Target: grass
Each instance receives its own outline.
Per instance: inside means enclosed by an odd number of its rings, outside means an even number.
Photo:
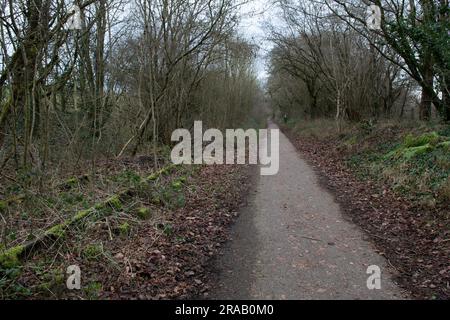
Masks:
[[[151,225],[157,220],[164,221],[164,217],[160,214],[163,210],[182,206],[179,199],[184,199],[185,185],[194,169],[172,168],[148,174],[147,170],[133,171],[129,169],[114,171],[96,180],[95,189],[78,179],[62,179],[63,183],[54,183],[65,187],[61,190],[57,188],[40,193],[26,193],[22,198],[12,194],[6,198],[14,200],[2,200],[1,214],[12,222],[20,216],[23,221],[30,220],[29,224],[8,225],[9,241],[0,243],[0,298],[18,299],[34,296],[53,298],[61,294],[66,294],[64,283],[60,284],[59,277],[55,277],[53,282],[49,280],[50,274],[57,268],[63,269],[72,264],[90,265],[101,263],[106,266],[113,263],[110,252],[111,247],[134,236],[144,225]],[[24,256],[21,244],[25,241],[34,239],[34,235],[42,234],[49,235],[59,240],[54,242],[46,241],[43,246]],[[92,287],[83,292],[86,298],[97,298],[99,289],[93,281]],[[167,202],[152,200],[156,196],[163,191],[168,193]],[[129,196],[118,196],[131,188],[135,191]],[[168,227],[161,233],[170,234],[172,230]],[[44,222],[35,222],[40,217]]]
[[[321,119],[312,121],[292,121],[289,125],[294,131],[303,136],[313,137],[324,141],[328,140],[333,142],[334,147],[341,152],[348,166],[362,179],[368,178],[377,180],[389,186],[397,193],[421,205],[432,207],[437,205],[450,203],[450,126],[437,123],[380,121],[376,122],[366,121],[359,123],[345,123],[338,127],[333,120]]]
[[[449,141],[450,137],[440,135],[435,131],[420,133],[397,134],[390,142],[369,143],[366,147],[361,149],[355,148],[348,156],[348,162],[357,172],[362,172],[387,184],[396,192],[423,205],[431,207],[438,203],[444,203],[448,201],[447,191],[448,187],[450,160],[450,153],[443,143]],[[365,137],[361,137],[359,141],[364,141]],[[383,134],[379,133],[381,139]]]
[[[83,257],[88,260],[94,260],[103,255],[104,251],[103,244],[101,243],[93,243],[95,244],[90,244],[83,249],[82,254]]]
[[[137,215],[140,219],[145,220],[146,220],[151,217],[152,212],[151,211],[148,207],[140,207],[137,211]]]

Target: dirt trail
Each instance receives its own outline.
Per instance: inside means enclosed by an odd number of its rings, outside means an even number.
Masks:
[[[370,243],[364,240],[364,235],[358,228],[344,218],[338,205],[330,194],[320,186],[314,171],[299,155],[294,147],[280,131],[280,169],[278,174],[273,176],[261,176],[256,179],[256,187],[247,207],[242,212],[232,231],[232,239],[225,248],[224,253],[216,262],[217,285],[210,294],[212,299],[398,299],[408,297],[392,281],[385,259],[378,254]],[[382,269],[380,290],[368,290],[366,283],[368,276],[366,270],[369,265],[377,265]],[[277,128],[272,123],[270,128]]]

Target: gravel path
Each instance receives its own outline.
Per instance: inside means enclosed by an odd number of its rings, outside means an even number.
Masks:
[[[385,259],[377,253],[372,244],[365,240],[362,231],[344,218],[338,205],[330,194],[320,186],[313,169],[302,159],[288,139],[280,131],[280,172],[273,176],[260,176],[255,179],[256,185],[248,206],[244,209],[232,230],[232,239],[225,248],[222,256],[216,261],[217,285],[210,293],[212,299],[400,299],[408,296],[392,282]],[[378,265],[381,269],[381,289],[368,290],[366,283],[369,276],[366,272],[369,265]],[[277,128],[272,123],[270,128]]]

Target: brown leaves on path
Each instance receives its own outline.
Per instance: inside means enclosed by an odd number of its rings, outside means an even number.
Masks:
[[[338,139],[325,141],[315,138],[298,136],[284,128],[285,133],[300,152],[314,167],[318,173],[323,184],[332,191],[343,210],[351,220],[363,229],[375,244],[380,253],[385,256],[391,266],[397,271],[396,280],[403,287],[411,292],[414,297],[422,299],[450,299],[450,220],[448,208],[440,207],[433,209],[420,208],[406,199],[393,192],[389,186],[369,179],[361,180],[346,166],[343,155],[336,147],[339,143]]]
[[[188,179],[185,196],[187,201],[183,207],[170,212],[165,212],[163,220],[155,225],[149,224],[143,227],[136,238],[120,243],[118,262],[120,270],[116,277],[110,277],[104,281],[104,289],[100,298],[113,299],[183,299],[206,294],[208,287],[205,280],[207,267],[212,257],[216,254],[227,237],[229,227],[237,215],[237,211],[245,199],[246,192],[249,186],[248,181],[248,168],[241,166],[206,166],[199,169],[195,175]]]

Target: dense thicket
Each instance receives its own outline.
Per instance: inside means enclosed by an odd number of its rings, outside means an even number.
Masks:
[[[67,21],[77,17],[77,13],[71,9],[73,2],[65,0],[1,0],[0,5],[0,75],[0,166],[13,165],[17,168],[32,168],[41,171],[59,163],[76,162],[80,159],[95,159],[101,155],[119,156],[156,149],[159,145],[169,143],[172,130],[179,127],[190,127],[195,119],[204,120],[210,126],[223,127],[242,120],[251,108],[258,93],[258,86],[251,67],[255,52],[254,46],[236,36],[239,5],[233,0],[75,0],[75,4],[80,8],[81,29],[67,29]]]
[[[362,119],[382,117],[417,117],[426,120],[434,115],[450,121],[450,94],[449,77],[450,63],[449,8],[447,0],[434,1],[430,0],[408,1],[391,0],[381,1],[328,1],[280,0],[279,4],[282,12],[283,27],[273,27],[272,35],[275,45],[270,54],[270,74],[268,89],[274,105],[279,107],[283,115],[296,114],[303,117],[334,116],[337,120],[346,119],[357,121]],[[369,5],[379,5],[381,15],[378,28],[371,25]]]

